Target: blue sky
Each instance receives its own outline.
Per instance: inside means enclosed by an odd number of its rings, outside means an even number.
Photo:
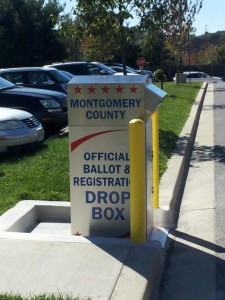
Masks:
[[[219,31],[225,31],[225,0],[203,0],[203,6],[199,13],[199,14],[196,15],[195,19],[194,26],[196,29],[196,36],[204,34],[206,30],[210,33],[213,33]],[[62,0],[59,2],[65,3],[66,1],[67,6],[67,10],[69,11],[76,1],[76,0]]]
[[[203,34],[204,34],[206,29],[209,33],[213,33],[219,31],[225,31],[225,16],[224,18],[225,10],[225,0],[203,0],[203,6],[199,13],[199,14],[196,15],[195,20],[194,26],[196,29],[196,34],[197,36]]]

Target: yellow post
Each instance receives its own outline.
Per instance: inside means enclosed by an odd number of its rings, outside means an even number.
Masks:
[[[159,208],[159,113],[157,109],[153,114],[152,117],[152,148],[153,156],[152,160],[153,182],[153,207],[155,208]]]
[[[129,132],[130,166],[130,222],[131,240],[137,243],[146,242],[146,181],[145,158],[145,123],[139,119],[135,119],[129,122]]]

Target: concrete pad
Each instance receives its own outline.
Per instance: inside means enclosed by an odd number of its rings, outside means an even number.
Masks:
[[[10,292],[24,296],[44,294],[42,293],[69,295],[83,298],[87,297],[95,299],[110,299],[113,290],[130,250],[128,246],[123,247],[111,245],[103,245],[102,247],[92,244],[78,243],[80,244],[54,242],[50,242],[13,240],[0,240],[0,246],[1,250],[0,257],[0,270],[1,274],[0,289],[0,293]]]
[[[0,270],[1,274],[0,293],[12,293],[26,297],[43,294],[49,294],[69,296],[84,299],[131,299],[135,300],[142,299],[155,299],[158,290],[164,263],[164,256],[161,243],[156,240],[137,245],[132,243],[130,239],[102,238],[95,237],[91,238],[71,235],[71,227],[69,214],[70,210],[70,203],[60,202],[26,200],[20,202],[0,217]]]
[[[159,249],[157,244],[153,243],[152,248],[148,248],[144,249],[139,247],[132,248],[126,261],[124,265],[119,278],[112,295],[110,299],[114,300],[129,299],[129,300],[144,299],[148,300],[151,299],[156,299],[158,292],[160,280],[162,273],[164,262],[163,253]]]
[[[108,244],[103,242],[95,244],[93,242],[79,243],[64,242],[8,239],[0,239],[0,270],[1,274],[0,289],[0,293],[11,293],[25,297],[43,294],[66,295],[74,298],[78,296],[82,299],[142,299],[152,299],[158,289],[164,262],[161,245],[154,243],[151,245],[139,246]]]

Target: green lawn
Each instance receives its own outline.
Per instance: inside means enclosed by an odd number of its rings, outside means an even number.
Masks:
[[[1,192],[0,199],[0,215],[22,199],[27,200],[31,199],[69,201],[69,173],[68,150],[68,137],[58,138],[45,142],[43,146],[31,152],[2,155],[0,158],[0,188]]]
[[[159,147],[160,149],[159,158],[160,164],[159,162],[160,177],[166,169],[168,159],[170,158],[171,154],[175,147],[177,140],[182,129],[189,115],[191,108],[199,90],[202,85],[200,82],[196,83],[188,84],[189,83],[176,85],[175,83],[168,83],[164,84],[164,89],[167,93],[167,96],[159,108]]]
[[[0,215],[16,204],[19,200],[27,200],[31,199],[40,200],[48,200],[69,201],[70,197],[69,186],[69,165],[68,156],[69,152],[68,137],[64,136],[53,139],[45,142],[43,146],[33,152],[9,154],[0,156]],[[176,85],[173,83],[165,83],[164,88],[168,95],[160,106],[159,111],[160,143],[160,176],[166,170],[167,162],[174,148],[179,135],[188,116],[194,100],[201,85],[200,83],[184,84]]]

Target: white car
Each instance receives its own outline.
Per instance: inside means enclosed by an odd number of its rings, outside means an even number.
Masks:
[[[213,76],[209,76],[209,75],[203,72],[193,71],[187,71],[182,73],[183,74],[186,76],[186,82],[193,81],[202,81],[211,83],[215,83],[223,80],[222,78]],[[174,76],[173,81],[176,82],[176,77],[175,78]]]
[[[31,114],[25,111],[17,109],[10,108],[0,107],[0,152],[6,152],[11,149],[18,146],[26,146],[30,145],[34,143],[42,143],[44,139],[44,131],[42,126],[38,120]]]

